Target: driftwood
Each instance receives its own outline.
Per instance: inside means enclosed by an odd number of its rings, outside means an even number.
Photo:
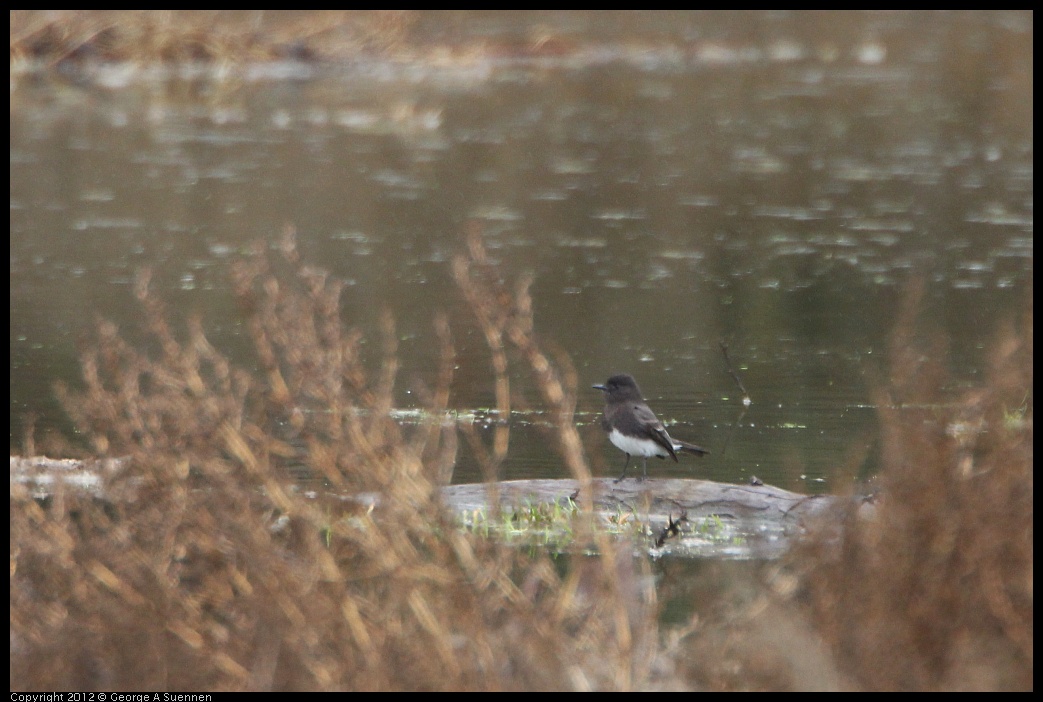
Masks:
[[[831,519],[838,509],[850,504],[850,499],[827,495],[807,496],[763,484],[740,485],[693,479],[628,479],[617,483],[607,477],[592,480],[593,512],[607,520],[626,520],[637,525],[648,536],[647,543],[652,552],[735,558],[774,557],[784,552],[794,537],[804,532],[811,520],[820,517]],[[579,481],[568,479],[536,479],[483,484],[452,485],[441,488],[441,497],[448,510],[464,517],[481,514],[486,520],[499,513],[525,510],[554,504],[571,509],[570,500],[582,508]],[[119,458],[100,461],[11,457],[11,492],[24,489],[36,499],[53,494],[56,482],[60,481],[67,487],[102,496],[105,475],[122,468]],[[337,497],[367,503],[379,502],[379,496],[370,494]],[[713,529],[698,528],[710,524]]]
[[[84,491],[97,496],[101,495],[105,477],[120,469],[123,463],[123,459],[56,459],[45,457],[30,457],[10,456],[10,483],[13,494],[18,488],[24,488],[34,498],[41,499],[52,494],[59,483],[68,488]]]
[[[620,510],[634,510],[663,517],[687,512],[690,518],[716,516],[720,518],[750,520],[774,523],[795,523],[836,503],[838,498],[826,495],[816,496],[801,495],[768,485],[742,485],[692,479],[666,479],[652,478],[641,481],[629,479],[616,483],[607,477],[592,480],[596,511],[616,513]],[[500,482],[494,485],[500,508],[516,508],[535,503],[566,503],[571,496],[578,500],[580,485],[578,481],[567,479],[538,479]],[[488,509],[492,492],[487,484],[463,484],[442,488],[442,496],[448,506],[459,510]]]
[[[628,517],[640,521],[653,543],[667,547],[671,553],[739,558],[778,556],[787,548],[793,537],[802,533],[813,518],[830,516],[837,508],[850,503],[847,499],[829,495],[807,496],[768,485],[743,485],[691,479],[629,479],[616,483],[607,477],[592,480],[593,511],[606,518]],[[523,510],[534,505],[550,504],[567,505],[570,499],[580,501],[579,481],[567,479],[509,481],[492,484],[453,485],[442,489],[442,498],[450,509],[460,512],[489,510],[495,499],[501,510]],[[682,519],[693,526],[711,519],[717,528],[708,535],[699,536],[678,523]]]

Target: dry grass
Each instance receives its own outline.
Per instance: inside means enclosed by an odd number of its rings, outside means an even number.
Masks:
[[[227,67],[274,60],[341,63],[370,59],[430,63],[436,65],[468,64],[487,57],[558,57],[577,53],[587,42],[582,33],[557,27],[562,20],[542,12],[513,12],[509,19],[511,31],[502,36],[487,36],[480,30],[482,11],[366,10],[123,10],[11,10],[10,49],[12,72],[57,68],[74,72],[80,67],[115,61],[142,65],[199,63]],[[659,21],[644,22],[641,13],[617,13],[620,42],[627,43],[648,33],[641,28]],[[653,44],[671,40],[653,31]],[[604,11],[598,11],[598,19],[591,13],[590,22],[602,23]]]
[[[922,286],[912,285],[891,337],[889,380],[877,379],[874,402],[879,407],[884,458],[874,512],[855,506],[789,555],[784,566],[770,569],[765,590],[741,596],[748,604],[726,606],[721,616],[698,624],[680,646],[691,663],[686,671],[692,683],[719,689],[1029,690],[1033,687],[1032,305],[1017,323],[1002,324],[995,341],[985,384],[953,401],[940,390],[947,385],[945,340],[923,331],[928,324],[918,317]]]
[[[342,58],[367,54],[386,55],[399,50],[406,42],[416,15],[409,11],[377,10],[302,11],[134,10],[115,11],[79,10],[13,10],[11,14],[11,63],[38,60],[50,64],[88,60],[153,62],[218,61],[244,62],[286,58],[303,59]]]
[[[942,345],[924,346],[915,289],[895,328],[889,380],[877,382],[885,451],[882,494],[872,517],[853,510],[770,571],[765,585],[739,581],[707,591],[688,625],[660,631],[648,562],[597,533],[582,535],[602,556],[571,559],[568,568],[461,530],[438,507],[436,487],[448,481],[455,458],[457,428],[447,420],[404,429],[389,417],[399,368],[392,315],[384,313],[380,358],[363,359],[361,333],[340,321],[339,283],[298,261],[292,230],[287,232],[278,259],[260,251],[234,268],[235,287],[256,353],[256,372],[238,370],[210,345],[197,319],[181,341],[142,276],[137,288],[151,342],[147,350],[131,347],[111,324],[101,324],[97,344],[83,354],[84,391],[61,390],[67,409],[98,454],[132,457],[99,499],[60,490],[43,504],[11,488],[11,686],[13,690],[260,690],[763,689],[1032,689],[1032,312],[999,333],[987,384],[954,403],[937,403],[944,376]],[[511,283],[486,258],[479,229],[472,228],[452,271],[489,344],[493,383],[502,411],[519,393],[510,382],[528,376],[557,424],[556,441],[569,472],[582,481],[590,474],[573,419],[577,382],[567,358],[547,352],[534,331],[527,278]],[[448,401],[454,358],[451,330],[440,316],[431,332],[441,350],[441,368],[424,394],[430,416],[441,417]],[[505,427],[488,447],[464,430],[493,477],[508,443]],[[292,486],[303,469],[325,481],[329,493],[310,500]],[[361,490],[381,495],[373,507],[328,495]]]
[[[62,391],[64,403],[100,454],[131,456],[129,468],[108,484],[104,501],[60,491],[44,506],[17,491],[11,499],[11,676],[13,689],[148,690],[331,689],[627,689],[654,685],[650,672],[655,640],[655,609],[639,564],[602,542],[606,558],[580,565],[561,577],[547,556],[531,556],[464,532],[445,517],[433,495],[454,460],[455,427],[431,422],[407,433],[388,416],[398,367],[391,314],[384,315],[383,355],[370,373],[360,358],[360,333],[340,323],[339,284],[297,262],[292,233],[283,241],[283,264],[296,270],[288,281],[271,273],[273,262],[260,253],[234,270],[237,291],[261,369],[255,376],[234,368],[206,340],[199,321],[192,322],[186,342],[177,340],[143,278],[138,287],[152,341],[151,353],[130,347],[110,324],[102,324],[97,345],[83,355],[85,392]],[[331,488],[377,490],[381,498],[374,508],[336,499],[306,499],[291,488],[292,473],[303,468],[326,479]],[[535,363],[543,357],[531,337],[525,289],[506,295],[509,334]],[[433,332],[442,348],[442,371],[427,395],[433,416],[445,408],[454,357],[448,326],[440,317]],[[548,395],[564,392],[554,365],[537,371]],[[461,269],[483,264],[464,256]],[[571,407],[573,393],[558,399]]]
[[[837,653],[838,661],[863,689],[1032,689],[1033,637],[1032,574],[1033,567],[1032,374],[1032,303],[1022,319],[1002,326],[994,343],[984,387],[966,392],[954,403],[942,405],[944,343],[935,335],[926,344],[915,331],[925,326],[917,317],[923,286],[913,286],[900,312],[891,340],[889,385],[876,390],[875,404],[880,408],[884,454],[880,488],[882,496],[875,519],[851,519],[839,542],[816,542],[797,556],[802,562],[803,593],[812,622]]]

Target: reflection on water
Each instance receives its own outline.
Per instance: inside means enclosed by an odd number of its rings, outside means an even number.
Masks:
[[[149,264],[175,309],[202,311],[215,342],[233,352],[243,344],[239,319],[228,295],[227,264],[254,237],[275,238],[287,221],[296,224],[305,257],[347,281],[344,317],[371,330],[382,307],[394,310],[402,337],[402,407],[413,407],[411,380],[433,373],[431,318],[435,308],[450,311],[459,358],[454,406],[470,412],[495,406],[487,351],[451,280],[448,265],[466,221],[480,221],[490,251],[511,275],[532,271],[538,331],[570,354],[585,386],[621,371],[633,373],[673,435],[710,447],[715,455],[690,465],[654,462],[656,473],[741,481],[752,475],[794,490],[839,490],[874,463],[875,420],[866,389],[866,367],[883,367],[886,337],[905,280],[921,274],[930,282],[925,317],[950,336],[955,383],[974,383],[983,368],[983,350],[999,318],[1023,302],[1032,277],[1032,145],[1031,26],[1007,14],[968,16],[868,15],[836,36],[798,31],[788,15],[760,17],[763,39],[736,29],[732,20],[685,14],[670,43],[586,47],[568,56],[534,59],[487,57],[422,67],[362,62],[347,69],[253,69],[240,81],[168,77],[153,81],[106,73],[88,87],[22,82],[11,96],[11,444],[21,445],[21,416],[33,410],[43,431],[62,424],[49,390],[54,379],[75,379],[76,339],[100,314],[132,330],[137,316],[129,286],[135,269]],[[563,474],[537,415],[517,414],[505,477],[551,477]],[[597,429],[598,392],[580,396],[579,416],[598,473],[614,474],[618,455]],[[725,339],[755,402],[739,428],[740,397],[717,348]],[[478,480],[480,473],[465,454],[455,480]]]

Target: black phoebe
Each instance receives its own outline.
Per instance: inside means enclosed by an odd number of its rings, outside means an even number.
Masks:
[[[644,462],[643,471],[647,478],[647,458],[654,455],[661,459],[670,456],[677,463],[677,452],[683,450],[699,455],[710,453],[701,447],[671,438],[662,423],[644,401],[641,392],[632,376],[625,374],[611,376],[603,385],[594,385],[593,388],[604,391],[606,400],[602,425],[612,443],[626,454],[627,458],[622,475],[615,482],[625,479],[631,455],[641,456]]]

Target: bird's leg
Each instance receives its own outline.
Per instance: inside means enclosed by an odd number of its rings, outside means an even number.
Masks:
[[[614,483],[618,483],[623,480],[626,476],[630,458],[630,454],[628,452],[626,455],[626,461],[624,467],[623,472],[620,477],[615,480],[614,479]]]
[[[648,479],[647,478],[647,457],[643,457],[643,476],[640,480]]]

